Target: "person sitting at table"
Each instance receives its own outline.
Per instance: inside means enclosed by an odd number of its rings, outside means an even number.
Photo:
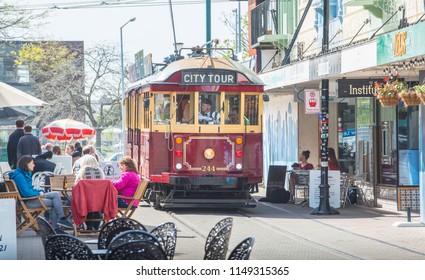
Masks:
[[[35,166],[33,171],[34,175],[35,173],[48,171],[53,173],[56,167],[56,163],[49,161],[53,158],[53,154],[50,150],[46,152],[37,156],[34,161]],[[50,185],[50,180],[49,176],[45,176],[45,183],[46,185]]]
[[[328,169],[331,170],[340,170],[339,164],[337,159],[336,156],[335,150],[332,148],[328,148]]]
[[[84,179],[104,179],[105,177],[104,173],[100,167],[98,162],[94,156],[90,155],[86,155],[80,159],[82,159],[81,165],[76,177],[75,184],[77,184],[79,180]],[[100,221],[89,221],[89,219],[102,219],[104,215],[100,212],[89,212],[87,215],[87,221],[85,222],[87,229],[91,229],[98,230],[100,225]]]
[[[56,145],[54,147],[53,145],[52,151],[54,155],[62,156],[60,155],[62,155],[62,151],[60,146]]]
[[[294,163],[292,166],[294,170],[310,170],[314,169],[314,166],[310,163],[308,163],[308,159],[310,156],[310,151],[308,150],[304,150],[306,151],[303,151],[299,154],[298,163]],[[296,179],[296,175],[297,176],[295,172],[291,172],[289,175],[289,188],[291,195],[291,202],[295,201],[294,200],[295,190],[295,185],[297,184]]]
[[[141,180],[141,179],[138,173],[135,161],[129,157],[124,157],[119,160],[119,167],[122,173],[116,182],[112,182],[114,186],[117,190],[119,195],[130,197],[133,197],[134,194]],[[129,200],[124,200],[118,197],[118,208],[125,208],[128,206]],[[137,207],[139,202],[135,200],[133,206]]]
[[[42,200],[47,207],[52,207],[51,216],[50,214],[52,226],[58,232],[63,233],[63,230],[58,227],[60,226],[66,229],[72,229],[73,227],[71,223],[66,219],[63,209],[61,197],[60,197],[59,193],[54,191],[45,193],[43,191],[34,189],[32,182],[32,173],[35,166],[34,162],[34,158],[28,155],[24,155],[18,160],[17,167],[13,172],[9,174],[9,178],[14,181],[19,191],[20,195],[24,198],[38,196],[42,196]],[[31,200],[26,202],[25,202],[27,207],[32,208],[37,208],[42,206],[39,200]]]

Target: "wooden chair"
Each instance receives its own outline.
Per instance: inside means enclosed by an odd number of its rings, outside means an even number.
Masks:
[[[126,208],[118,208],[118,212],[117,217],[120,217],[131,218],[137,208],[137,207],[133,205],[135,201],[139,201],[140,202],[143,198],[145,192],[148,186],[149,182],[149,181],[145,180],[141,180],[133,196],[134,197],[129,197],[118,195],[118,199],[119,198],[127,200],[131,200]]]
[[[47,239],[45,249],[45,256],[46,260],[95,260],[99,259],[85,243],[81,240],[76,237],[70,235],[64,234],[57,234]]]
[[[175,224],[172,222],[168,222],[161,224],[156,227],[150,231],[150,234],[156,237],[160,243],[167,256],[167,260],[172,260],[174,256],[176,246],[177,234],[177,230]]]
[[[43,216],[46,211],[51,209],[51,207],[47,207],[42,200],[42,196],[37,196],[26,198],[22,198],[19,193],[18,189],[14,181],[9,179],[5,179],[6,188],[8,192],[15,193],[18,195],[17,202],[17,235],[18,237],[24,233],[27,229],[31,228],[38,232],[38,226],[35,219],[39,216]],[[40,207],[32,208],[27,207],[25,203],[27,201],[32,201],[37,199],[40,203]]]
[[[250,237],[245,239],[241,242],[233,249],[228,258],[228,260],[249,260],[250,255],[252,248],[255,239],[252,237]]]

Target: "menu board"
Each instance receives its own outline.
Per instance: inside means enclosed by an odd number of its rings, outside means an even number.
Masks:
[[[0,260],[17,260],[17,247],[16,230],[16,226],[15,199],[0,199],[0,256]]]
[[[341,203],[340,192],[340,171],[336,171],[332,170],[333,171],[328,171],[328,183],[330,187],[329,192],[329,197],[330,195],[329,202],[330,206],[334,208],[340,208]],[[311,208],[315,208],[319,206],[320,200],[320,190],[319,186],[321,185],[321,170],[310,170],[309,193],[309,205]]]

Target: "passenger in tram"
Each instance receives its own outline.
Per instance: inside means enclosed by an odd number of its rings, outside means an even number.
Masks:
[[[201,102],[201,110],[199,114],[199,124],[220,124],[220,114],[216,111],[212,110],[212,102],[211,100],[207,98],[203,98]]]
[[[181,100],[179,104],[179,108],[177,118],[177,122],[178,122],[186,124],[190,123],[192,120],[190,116],[190,96],[188,95],[184,95]]]
[[[228,119],[226,119],[226,124],[240,124],[239,113],[238,107],[232,107],[228,116]]]

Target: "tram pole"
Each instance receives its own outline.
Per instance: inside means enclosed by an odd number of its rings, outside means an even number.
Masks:
[[[120,40],[121,60],[121,80],[122,98],[122,102],[125,100],[125,85],[124,81],[125,79],[124,64],[123,43],[123,29],[128,23],[133,22],[137,19],[133,17],[120,27]],[[123,102],[121,105],[122,117],[122,135],[121,139],[122,143],[122,154],[125,155],[125,143],[126,139],[125,134],[125,118],[124,105]]]
[[[313,215],[327,215],[340,214],[337,210],[331,207],[329,201],[329,189],[330,187],[328,183],[328,154],[329,114],[329,79],[322,79],[321,84],[322,95],[321,96],[321,185],[319,186],[320,192],[320,197],[319,206],[310,213]],[[323,56],[328,52],[329,36],[329,0],[323,0],[323,30],[322,53]]]
[[[211,0],[206,0],[206,38],[207,46],[206,44],[207,52],[210,56],[211,54]]]

